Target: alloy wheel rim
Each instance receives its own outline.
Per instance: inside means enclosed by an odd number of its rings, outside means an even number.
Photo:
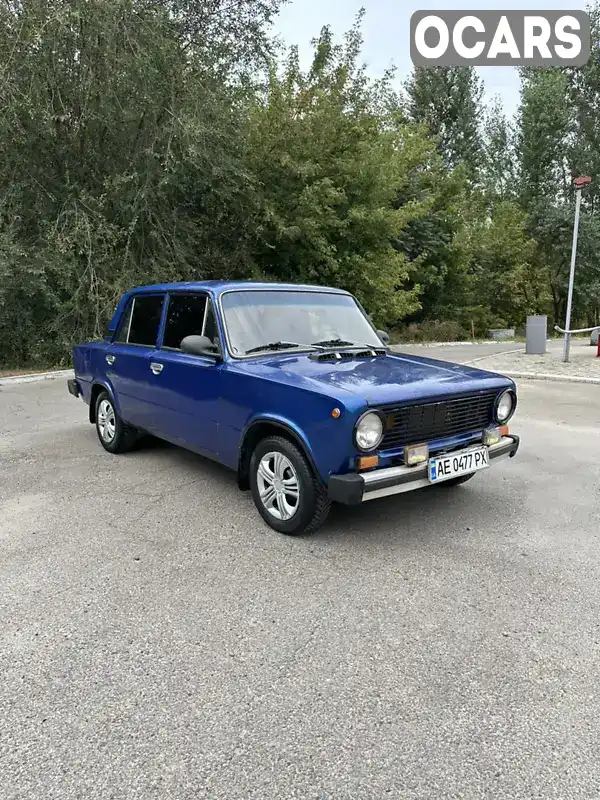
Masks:
[[[107,400],[102,400],[98,409],[98,429],[101,437],[106,443],[110,443],[114,440],[116,431],[116,424],[115,413],[111,403]]]
[[[270,515],[279,520],[286,521],[292,518],[297,512],[299,507],[300,489],[298,476],[291,462],[283,453],[273,451],[266,454],[260,460],[257,472],[257,480],[259,495],[263,506]]]

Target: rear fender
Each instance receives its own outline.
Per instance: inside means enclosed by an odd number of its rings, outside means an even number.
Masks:
[[[116,411],[120,415],[120,406],[118,402],[117,396],[109,382],[105,379],[95,379],[92,384],[90,396],[89,411],[89,419],[90,423],[96,423],[96,403],[98,395],[103,391],[107,392]]]

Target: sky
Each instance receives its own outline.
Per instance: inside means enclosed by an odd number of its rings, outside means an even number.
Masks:
[[[288,45],[299,45],[303,67],[310,63],[312,51],[310,43],[324,25],[329,25],[338,39],[351,27],[360,8],[364,6],[366,13],[362,28],[364,39],[363,59],[372,75],[379,76],[391,66],[396,66],[398,82],[410,74],[412,66],[410,56],[409,25],[411,15],[418,10],[460,9],[467,10],[586,10],[586,0],[500,0],[462,0],[447,2],[440,0],[291,0],[282,9],[275,23],[275,30]],[[519,80],[515,68],[494,66],[477,69],[484,82],[486,100],[499,96],[509,117],[515,114],[519,103]]]

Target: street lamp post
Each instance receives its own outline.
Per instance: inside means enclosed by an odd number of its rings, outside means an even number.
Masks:
[[[583,188],[591,183],[591,177],[578,177],[574,181],[576,196],[576,205],[572,248],[568,294],[567,305],[565,330],[564,351],[564,362],[569,363],[571,333],[570,329],[574,280],[577,250],[579,226],[581,202],[581,197]]]

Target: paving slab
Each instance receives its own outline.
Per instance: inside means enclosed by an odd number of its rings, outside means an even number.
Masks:
[[[597,348],[590,346],[588,342],[576,341],[571,345],[569,362],[565,363],[563,359],[563,342],[553,341],[548,346],[547,352],[542,355],[535,355],[527,354],[524,350],[494,354],[482,354],[469,362],[483,369],[513,375],[520,375],[543,380],[566,380],[600,382],[600,357],[597,357]]]

